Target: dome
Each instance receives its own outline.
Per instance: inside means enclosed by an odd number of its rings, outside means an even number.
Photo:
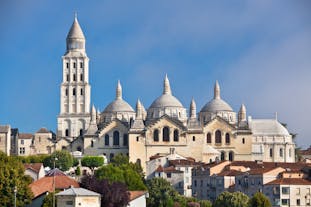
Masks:
[[[267,135],[276,136],[274,135],[288,136],[290,135],[287,129],[275,119],[253,119],[251,122],[250,126],[252,131],[254,135]]]
[[[159,97],[151,104],[150,108],[155,108],[172,107],[183,107],[179,100],[175,97],[172,95],[168,94],[164,94]]]
[[[104,109],[103,113],[118,112],[135,112],[131,106],[125,101],[122,98],[122,88],[120,82],[121,81],[118,81],[116,91],[116,99],[112,102]]]
[[[117,99],[112,102],[105,108],[103,112],[105,113],[114,112],[134,112],[133,108],[125,101],[122,99]]]
[[[230,105],[223,100],[221,99],[220,94],[220,88],[217,80],[214,87],[214,99],[213,99],[205,105],[203,107],[201,110],[201,112],[210,112],[215,113],[219,111],[227,111],[232,112],[233,110]]]
[[[201,112],[211,112],[215,113],[219,111],[233,111],[233,110],[230,105],[223,100],[221,99],[213,99],[204,106],[203,107],[201,110]]]
[[[74,21],[67,36],[67,39],[85,39],[83,32],[80,26],[76,16],[75,15]]]

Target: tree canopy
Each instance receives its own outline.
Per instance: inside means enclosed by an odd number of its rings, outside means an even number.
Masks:
[[[81,187],[85,188],[98,193],[101,194],[101,206],[110,207],[114,207],[127,206],[127,205],[129,201],[129,193],[127,192],[127,188],[125,184],[123,183],[118,182],[114,182],[110,183],[108,180],[104,179],[98,179],[93,175],[89,175],[84,177],[81,179]]]
[[[49,166],[50,168],[54,168],[54,159],[55,161],[55,167],[61,169],[59,170],[65,171],[69,170],[69,168],[73,166],[73,157],[69,152],[65,150],[60,150],[62,151],[56,151],[54,152],[49,156],[44,159],[44,166]]]
[[[102,166],[104,163],[104,158],[100,156],[84,156],[81,160],[81,161],[82,166],[89,167],[93,172],[94,168]]]
[[[243,193],[241,192],[236,192],[232,193],[228,192],[223,192],[217,197],[213,205],[213,207],[222,207],[226,206],[235,207],[248,207],[249,201],[249,197]]]
[[[24,206],[27,204],[31,203],[31,198],[32,200],[33,195],[29,187],[28,187],[32,180],[30,177],[24,174],[24,169],[23,165],[20,160],[14,157],[9,157],[4,153],[0,151],[0,181],[1,179],[0,186],[0,200],[2,206],[14,206],[14,189],[16,185],[16,202],[17,206]]]
[[[271,207],[272,205],[268,197],[267,197],[263,194],[264,193],[259,192],[255,193],[253,197],[250,199],[249,203],[249,207]]]

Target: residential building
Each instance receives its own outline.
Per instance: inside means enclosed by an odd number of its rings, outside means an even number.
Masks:
[[[34,181],[35,181],[45,176],[45,174],[44,167],[42,163],[28,163],[30,164],[26,163],[28,164],[24,164],[25,172],[25,174],[30,176],[33,180]]]
[[[148,192],[146,191],[129,191],[130,196],[130,200],[128,206],[129,207],[146,207],[146,199],[148,196]]]

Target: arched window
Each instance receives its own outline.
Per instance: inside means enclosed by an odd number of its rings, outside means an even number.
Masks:
[[[195,136],[192,137],[193,141],[195,141]]]
[[[68,96],[68,89],[66,87],[65,92],[65,96]]]
[[[245,144],[245,138],[242,138],[242,144]]]
[[[270,157],[273,157],[273,150],[274,149],[270,148],[269,153]]]
[[[83,95],[83,89],[81,87],[80,91],[80,95]]]
[[[92,139],[91,144],[92,149],[94,146],[94,141]]]
[[[163,134],[162,132],[163,138],[162,136],[163,141],[168,142],[170,141],[169,134],[169,128],[168,127],[164,127],[163,130]]]
[[[154,142],[158,142],[159,140],[159,130],[157,129],[155,129],[153,133],[153,136]]]
[[[281,158],[282,156],[283,158],[283,148],[280,148],[279,154]]]
[[[128,146],[128,134],[124,134],[123,137],[123,146]]]
[[[221,132],[222,131],[218,130],[215,132],[215,143],[217,144],[221,144],[222,141]]]
[[[225,152],[223,150],[221,153],[221,161],[225,160]]]
[[[76,81],[76,74],[73,74],[73,81]]]
[[[83,81],[83,74],[80,74],[80,81]]]
[[[212,133],[207,133],[206,138],[206,143],[212,143],[211,134]]]
[[[105,136],[105,146],[109,146],[109,135],[107,133]]]
[[[82,147],[80,146],[79,146],[76,148],[78,149],[76,150],[81,152],[82,151]]]
[[[119,132],[118,131],[114,131],[113,134],[113,144],[114,146],[118,146],[119,144]]]
[[[230,144],[230,134],[228,133],[226,133],[225,138],[226,144]]]
[[[229,154],[229,161],[233,161],[234,159],[234,152],[230,151]]]
[[[175,129],[174,132],[174,141],[177,142],[179,141],[179,133],[177,129]]]
[[[73,96],[77,95],[76,94],[76,88],[73,88]]]
[[[83,129],[80,129],[79,134],[81,137],[83,134]]]
[[[69,129],[66,129],[65,132],[65,136],[68,137],[69,135]]]
[[[69,77],[70,77],[68,73],[66,76],[66,79],[67,83],[69,81]]]

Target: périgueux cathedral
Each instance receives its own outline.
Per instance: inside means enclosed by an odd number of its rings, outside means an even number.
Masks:
[[[147,110],[138,99],[135,111],[122,97],[122,88],[120,82],[117,82],[115,99],[101,112],[96,111],[94,106],[90,106],[91,88],[89,81],[89,60],[85,48],[85,37],[76,17],[66,38],[66,54],[62,57],[63,65],[63,79],[60,89],[60,113],[57,120],[57,130],[58,144],[71,151],[80,151],[84,154],[91,155],[106,155],[108,160],[117,154],[129,155],[131,161],[135,162],[139,161],[144,169],[146,162],[152,156],[160,154],[177,153],[185,157],[193,157],[196,161],[211,162],[217,160],[258,160],[270,162],[295,162],[295,144],[290,133],[277,119],[253,119],[246,115],[246,107],[242,104],[237,114],[228,103],[222,99],[219,85],[217,80],[214,87],[214,97],[197,112],[195,101],[191,101],[188,114],[186,109],[171,91],[169,79],[165,76],[163,84],[163,91]]]

